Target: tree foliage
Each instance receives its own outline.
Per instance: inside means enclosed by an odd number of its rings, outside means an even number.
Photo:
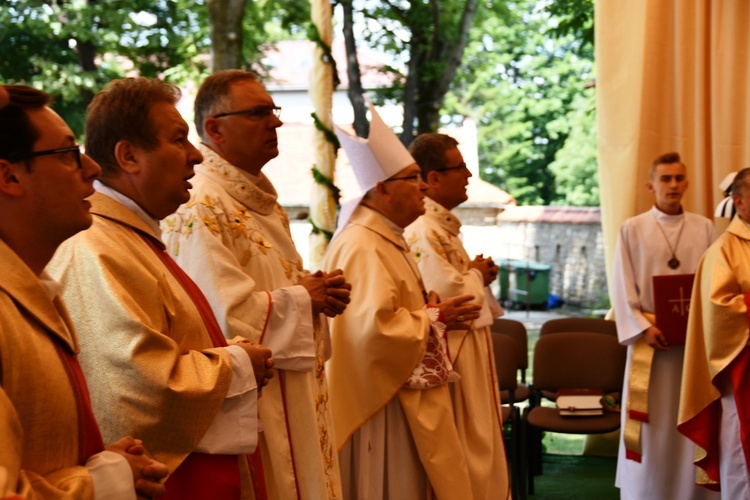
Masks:
[[[392,56],[393,64],[379,68],[392,77],[393,85],[378,91],[380,100],[394,100],[403,104],[404,110],[401,138],[404,143],[409,144],[416,133],[432,132],[438,129],[440,113],[447,93],[461,64],[471,28],[477,15],[481,12],[491,12],[495,15],[503,15],[505,11],[505,2],[481,2],[477,0],[369,0],[353,1],[345,0],[345,5],[354,19],[363,29],[358,41]],[[355,108],[362,105],[356,100],[351,100]],[[344,26],[355,24],[347,19]],[[356,63],[349,54],[349,64]],[[350,71],[350,77],[357,72]]]
[[[392,63],[379,69],[392,77],[393,85],[379,90],[376,101],[394,100],[404,104],[403,141],[409,143],[415,132],[435,131],[439,124],[471,117],[478,121],[481,177],[509,191],[522,203],[598,204],[593,89],[587,87],[593,78],[593,0],[339,0],[348,10],[347,45],[365,44],[390,56]],[[78,134],[82,132],[85,107],[93,95],[109,80],[133,73],[164,78],[179,84],[198,81],[211,70],[210,52],[226,41],[228,58],[213,69],[235,66],[266,74],[262,53],[278,40],[304,37],[309,19],[310,0],[4,0],[0,20],[0,81],[22,82],[42,88],[55,96],[55,107]],[[229,4],[236,5],[229,24],[209,15],[209,6],[226,10]],[[363,102],[354,96],[353,103],[363,111]],[[356,71],[349,70],[351,80],[356,80]]]
[[[378,102],[389,100],[404,104],[402,140],[408,144],[413,134],[437,130],[440,119],[444,125],[469,116],[478,122],[481,177],[508,191],[522,204],[560,204],[597,205],[599,200],[596,160],[594,89],[587,89],[593,78],[593,0],[538,1],[534,0],[479,1],[463,0],[343,0],[353,20],[344,19],[350,30],[356,24],[367,26],[356,42],[391,55],[393,63],[380,69],[394,78],[394,86],[378,90]],[[471,28],[466,31],[466,11],[474,13]],[[355,109],[362,104],[352,98]],[[349,64],[357,63],[349,53]],[[350,79],[358,73],[349,69]]]
[[[509,18],[486,17],[477,23],[466,51],[461,71],[456,79],[445,109],[447,116],[458,114],[475,118],[479,133],[479,157],[482,178],[508,191],[522,204],[599,204],[596,174],[596,149],[593,104],[593,90],[585,90],[593,77],[593,45],[570,34],[556,33],[557,20],[535,0],[507,2]],[[582,180],[579,172],[587,172]]]
[[[56,109],[78,134],[82,133],[85,109],[91,98],[110,80],[135,73],[145,76],[158,76],[179,84],[191,80],[196,81],[209,72],[211,40],[206,2],[215,0],[4,0],[0,15],[0,79],[8,83],[23,83],[36,86],[53,95]],[[305,0],[257,0],[244,4],[240,18],[242,49],[239,66],[265,74],[265,69],[262,65],[263,49],[276,40],[304,36],[304,25],[309,21],[309,2]]]

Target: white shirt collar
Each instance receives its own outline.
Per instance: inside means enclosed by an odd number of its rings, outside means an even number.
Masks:
[[[245,177],[251,182],[256,185],[260,179],[260,177],[252,174],[241,169],[237,168],[237,171]]]
[[[148,214],[134,201],[113,188],[102,183],[98,180],[94,180],[94,189],[99,193],[109,197],[122,204],[132,211],[149,226],[157,237],[161,240],[161,230],[159,226],[159,221],[155,220]]]
[[[39,279],[42,285],[50,299],[54,299],[54,298],[58,293],[61,287],[61,285],[56,281],[44,270],[39,276]]]
[[[670,220],[677,220],[681,217],[684,217],[685,212],[684,208],[678,215],[671,215],[664,212],[657,208],[658,207],[654,204],[651,210],[653,214],[657,219]]]

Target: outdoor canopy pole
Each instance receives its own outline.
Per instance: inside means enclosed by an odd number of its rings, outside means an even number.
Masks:
[[[314,270],[318,268],[330,238],[335,228],[336,214],[336,203],[332,190],[336,156],[336,148],[329,138],[333,131],[332,114],[332,101],[334,86],[334,67],[330,52],[333,35],[332,24],[332,9],[330,0],[311,0],[311,16],[314,26],[317,30],[317,38],[314,53],[309,94],[312,99],[317,120],[315,134],[315,166],[318,176],[323,175],[329,182],[322,182],[318,177],[314,184],[310,210],[310,215],[314,230],[310,237],[310,269]],[[329,131],[329,136],[322,130],[321,126]]]

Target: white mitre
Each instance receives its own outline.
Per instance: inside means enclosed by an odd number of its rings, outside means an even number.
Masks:
[[[368,138],[364,139],[348,133],[333,125],[340,142],[346,153],[360,188],[360,194],[342,204],[337,223],[336,235],[340,232],[346,225],[354,210],[358,206],[365,194],[379,182],[389,178],[416,162],[401,141],[383,121],[375,109],[372,103],[368,101],[369,108],[371,113],[371,120]]]
[[[719,187],[722,192],[726,192],[730,189],[737,174],[737,171],[733,172],[731,172],[725,176],[725,178],[720,182]]]

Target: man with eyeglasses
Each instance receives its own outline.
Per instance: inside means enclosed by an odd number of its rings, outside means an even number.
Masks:
[[[195,124],[203,142],[200,149],[204,159],[196,168],[190,200],[162,224],[167,250],[204,291],[226,336],[240,335],[268,347],[273,351],[279,376],[266,387],[259,403],[259,416],[265,427],[260,439],[265,476],[271,498],[340,498],[341,487],[324,365],[331,353],[324,317],[340,314],[348,304],[350,287],[340,271],[311,274],[305,270],[290,234],[288,216],[278,202],[275,188],[261,171],[267,162],[278,155],[276,128],[281,126],[278,107],[253,74],[238,69],[214,73],[202,83],[195,100]]]
[[[460,237],[461,221],[450,211],[468,199],[467,188],[471,174],[464,161],[456,140],[445,134],[430,133],[418,135],[408,149],[420,168],[422,181],[426,184],[425,213],[406,228],[405,237],[424,280],[425,287],[445,297],[464,294],[473,295],[482,307],[480,317],[472,323],[470,330],[452,331],[447,334],[448,350],[455,369],[462,377],[454,386],[452,393],[454,411],[472,481],[474,500],[510,498],[507,460],[503,441],[499,391],[496,380],[491,336],[489,328],[495,318],[503,312],[488,287],[496,279],[498,268],[490,257],[477,256],[472,260],[467,253]]]
[[[356,286],[351,303],[343,314],[331,320],[331,334],[334,354],[328,365],[331,402],[337,434],[345,499],[397,498],[418,500],[427,498],[454,499],[473,498],[471,481],[456,427],[448,384],[456,379],[445,348],[444,330],[465,330],[478,315],[479,305],[467,304],[474,296],[439,297],[423,285],[423,278],[403,238],[403,229],[425,212],[424,193],[427,186],[422,182],[419,166],[370,104],[372,118],[367,141],[335,128],[363,193],[345,203],[339,216],[337,231],[324,257],[323,269],[341,268]]]
[[[258,430],[256,401],[261,388],[273,374],[269,350],[240,338],[228,345],[201,291],[165,252],[158,223],[188,199],[193,166],[203,158],[188,139],[188,127],[175,107],[180,95],[179,89],[155,78],[130,78],[113,81],[90,102],[86,119],[86,150],[103,168],[91,200],[94,221],[91,229],[75,236],[60,247],[48,269],[60,282],[84,350],[81,363],[90,383],[93,407],[106,441],[125,432],[140,436],[154,455],[169,467],[165,499],[246,499],[264,495],[260,473],[259,462],[248,457],[256,448]]]
[[[131,437],[114,440],[105,448],[89,402],[88,386],[78,366],[79,343],[65,307],[58,293],[59,285],[43,270],[61,242],[91,225],[90,203],[86,199],[93,192],[92,183],[102,170],[89,157],[82,157],[72,132],[61,118],[48,106],[50,96],[33,88],[14,85],[0,88],[0,257],[0,444],[0,498],[136,499],[136,493],[149,497],[161,495],[165,488],[160,482],[168,473],[166,466],[148,457],[141,442]]]

